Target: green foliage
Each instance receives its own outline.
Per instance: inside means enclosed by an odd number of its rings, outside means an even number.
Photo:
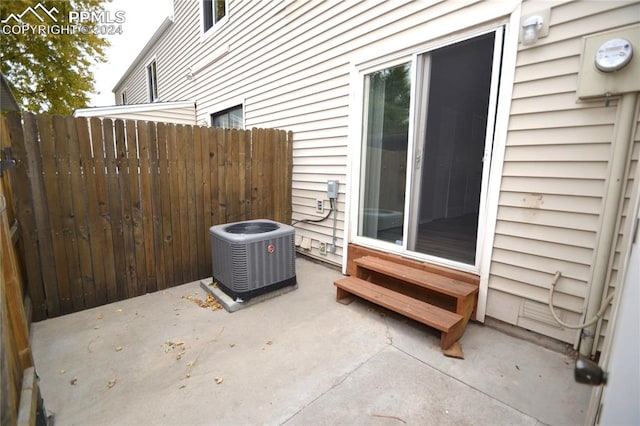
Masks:
[[[44,26],[52,24],[59,28],[66,28],[65,32],[57,34],[46,30],[11,31],[7,26],[20,25],[13,21],[1,24],[0,43],[1,71],[7,78],[18,101],[24,109],[35,112],[45,112],[69,115],[74,109],[86,107],[91,93],[94,89],[94,81],[91,69],[92,65],[106,60],[105,49],[110,45],[103,35],[93,34],[92,29],[96,27],[96,22],[90,21],[83,22],[83,32],[77,29],[69,34],[69,28],[75,24],[69,21],[69,11],[101,11],[103,3],[108,0],[2,0],[0,4],[0,19],[6,19],[12,14],[21,14],[29,7],[36,8],[39,3],[48,10],[54,7],[59,11],[54,14],[57,23],[42,14],[46,22],[41,22],[33,13],[25,13],[20,20],[26,24]]]
[[[372,98],[383,100],[383,122],[382,131],[386,137],[401,136],[406,136],[408,133],[410,101],[411,92],[410,73],[411,69],[409,64],[404,64],[372,73],[369,76],[372,89],[375,94]]]

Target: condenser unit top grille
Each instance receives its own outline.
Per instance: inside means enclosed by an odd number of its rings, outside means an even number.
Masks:
[[[259,221],[250,221],[246,222],[242,222],[230,225],[224,228],[224,231],[229,233],[236,234],[257,234],[269,232],[274,231],[281,226],[277,223],[273,222]]]

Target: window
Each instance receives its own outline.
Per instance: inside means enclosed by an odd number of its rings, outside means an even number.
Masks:
[[[219,22],[223,20],[226,15],[227,11],[226,0],[203,0],[203,5],[202,9],[203,13],[203,31],[206,32]]]
[[[125,88],[121,93],[121,105],[126,105],[127,103],[127,92]]]
[[[149,92],[149,101],[152,102],[156,101],[158,98],[157,72],[156,62],[155,60],[147,66],[147,73]]]
[[[211,114],[211,119],[212,127],[234,128],[239,129],[244,129],[243,116],[243,110],[242,105],[240,105],[215,113]]]

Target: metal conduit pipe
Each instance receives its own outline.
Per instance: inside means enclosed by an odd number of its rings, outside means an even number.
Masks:
[[[624,184],[624,178],[632,137],[632,131],[634,123],[637,97],[637,92],[623,94],[619,102],[612,144],[612,154],[609,175],[606,183],[604,205],[600,231],[596,247],[595,258],[585,315],[585,320],[592,318],[597,314],[601,307],[607,285],[606,279],[608,274],[609,262],[612,253],[615,249],[616,237],[615,233]],[[584,329],[581,334],[580,353],[585,356],[590,356],[593,348],[596,326],[595,322]]]

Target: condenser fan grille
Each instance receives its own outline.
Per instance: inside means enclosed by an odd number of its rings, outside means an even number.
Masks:
[[[231,225],[224,228],[226,232],[237,234],[256,234],[270,232],[275,230],[279,228],[279,224],[273,222],[257,221],[252,222],[242,222]]]

